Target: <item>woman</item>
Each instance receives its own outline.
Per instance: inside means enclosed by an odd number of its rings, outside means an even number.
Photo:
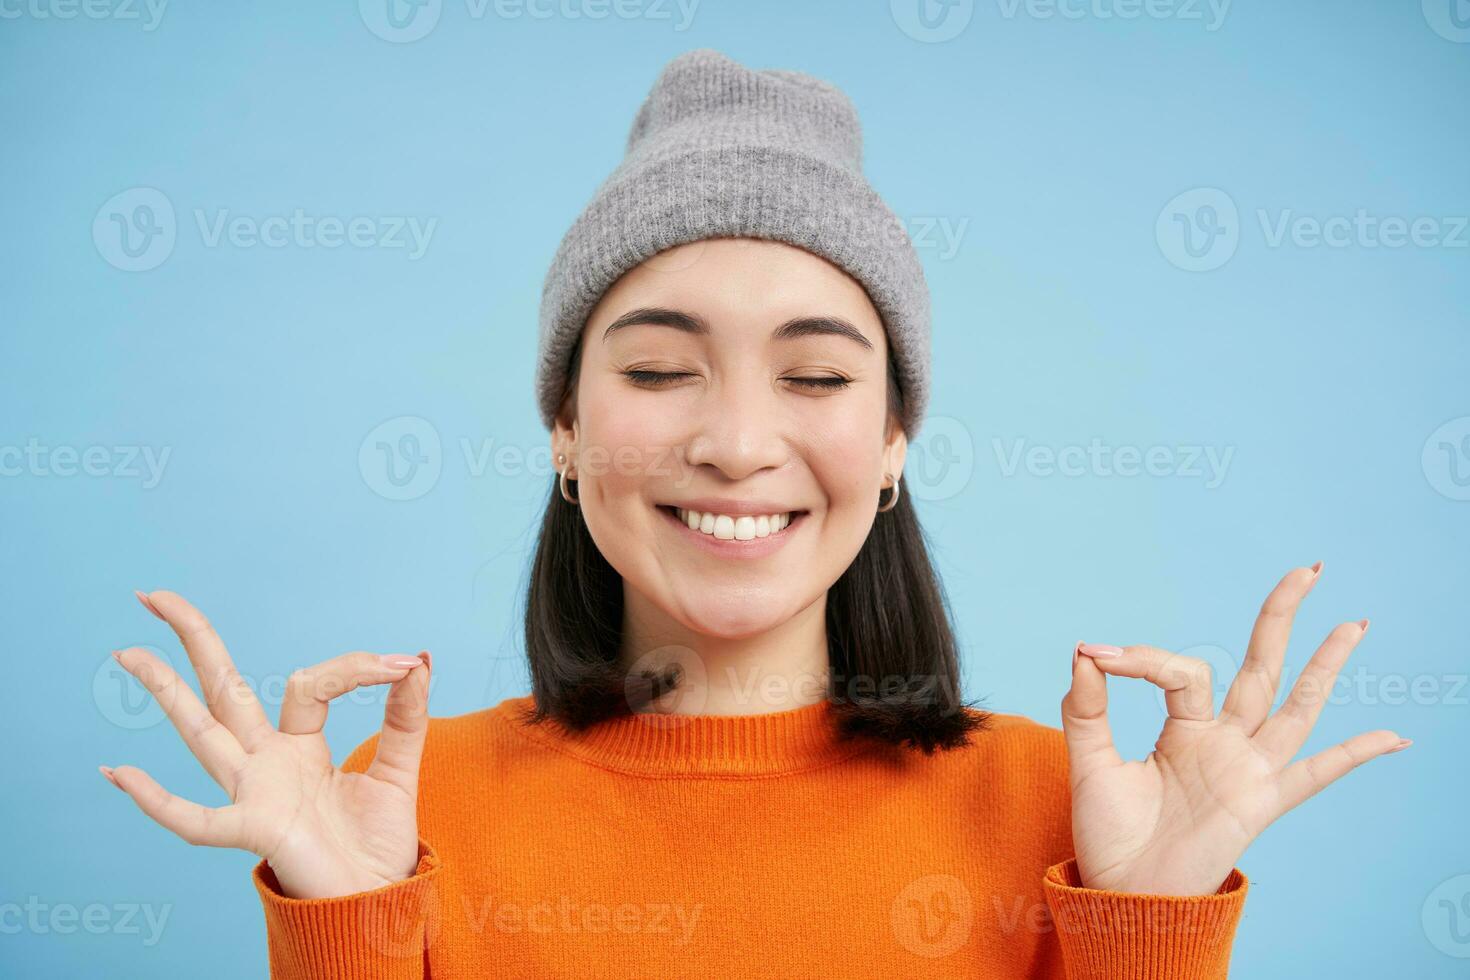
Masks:
[[[273,727],[202,613],[171,591],[138,596],[177,632],[201,681],[205,704],[157,657],[133,648],[118,657],[150,690],[233,803],[214,810],[172,796],[135,766],[102,770],[150,816],[191,843],[245,848],[264,858],[255,868],[275,977],[712,976],[1224,977],[1248,882],[1234,862],[1269,822],[1361,763],[1409,744],[1390,731],[1373,731],[1295,763],[1335,675],[1368,626],[1366,620],[1333,629],[1278,712],[1271,714],[1293,615],[1323,566],[1290,570],[1268,596],[1218,718],[1206,665],[1148,646],[1077,645],[1060,731],[1019,716],[984,712],[960,700],[955,638],[900,474],[929,393],[928,294],[911,242],[862,176],[858,118],[838,89],[797,72],[753,70],[702,49],[667,64],[634,122],[626,157],[563,239],[544,289],[536,390],[559,473],[543,521],[525,615],[533,694],[457,718],[428,718],[429,656],[345,654],[294,674]],[[1125,763],[1112,746],[1106,714],[1106,675],[1146,679],[1164,689],[1169,717],[1149,758]],[[334,769],[322,731],[330,699],[362,685],[391,684],[383,728]]]

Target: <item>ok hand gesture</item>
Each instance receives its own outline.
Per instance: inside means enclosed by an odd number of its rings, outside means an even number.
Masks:
[[[1312,730],[1341,667],[1367,630],[1368,620],[1340,624],[1323,640],[1280,709],[1271,716],[1294,614],[1321,574],[1321,563],[1289,572],[1267,597],[1255,623],[1244,662],[1230,688],[1218,718],[1213,713],[1213,690],[1208,663],[1149,646],[1079,645],[1074,656],[1072,684],[1062,703],[1062,718],[1069,754],[1073,833],[1078,869],[1084,886],[1119,891],[1177,895],[1214,894],[1251,841],[1274,820],[1364,762],[1411,745],[1391,730],[1368,731],[1299,761],[1291,762]],[[1152,752],[1142,761],[1124,761],[1115,749],[1106,715],[1108,675],[1147,679],[1165,691],[1168,717]]]
[[[227,806],[212,809],[173,795],[137,766],[99,767],[104,775],[131,797],[148,816],[192,844],[245,849],[267,859],[286,895],[298,898],[333,897],[371,889],[412,875],[418,856],[416,805],[419,765],[428,725],[429,655],[378,655],[362,652],[347,653],[293,673],[287,683],[278,728],[271,725],[254,693],[240,676],[220,637],[200,611],[174,592],[137,593],[140,601],[178,634],[200,683],[206,703],[159,657],[139,647],[116,651],[114,657],[154,695],[191,751],[232,800]],[[363,685],[392,684],[375,758],[364,773],[348,773],[334,767],[323,731],[330,700]]]

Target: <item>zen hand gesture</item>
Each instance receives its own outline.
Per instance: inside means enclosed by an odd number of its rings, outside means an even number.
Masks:
[[[139,647],[114,652],[118,662],[152,692],[194,755],[231,798],[230,805],[212,809],[170,794],[143,770],[129,766],[100,770],[154,820],[192,844],[245,849],[267,859],[286,895],[298,898],[334,897],[371,889],[412,875],[418,858],[416,811],[418,771],[428,724],[429,657],[351,652],[293,673],[287,683],[278,728],[272,726],[253,692],[240,677],[222,641],[203,614],[175,592],[137,593],[141,602],[174,630],[184,645],[208,705],[162,659]],[[363,774],[335,769],[323,731],[330,700],[359,686],[392,683],[375,758]]]
[[[1280,709],[1271,716],[1295,612],[1320,575],[1321,564],[1290,571],[1268,596],[1255,623],[1244,663],[1229,689],[1220,717],[1215,717],[1209,664],[1153,647],[1080,644],[1074,657],[1072,685],[1061,706],[1069,757],[1074,846],[1083,885],[1126,892],[1183,895],[1215,893],[1251,841],[1274,820],[1364,762],[1412,744],[1389,730],[1368,731],[1293,764],[1292,760],[1310,734],[1338,672],[1369,626],[1367,619],[1337,625],[1318,648]],[[1165,691],[1168,717],[1152,752],[1142,761],[1123,761],[1114,747],[1106,714],[1108,675],[1147,679]]]

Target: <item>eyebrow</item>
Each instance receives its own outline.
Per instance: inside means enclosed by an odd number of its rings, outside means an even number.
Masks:
[[[617,330],[636,324],[666,326],[697,335],[708,335],[711,331],[708,322],[700,316],[673,309],[652,307],[632,310],[619,317],[605,329],[602,338],[604,342]],[[810,316],[791,319],[777,327],[772,333],[772,340],[790,340],[808,336],[827,335],[846,337],[868,350],[874,349],[872,343],[851,323],[841,318],[828,316]]]

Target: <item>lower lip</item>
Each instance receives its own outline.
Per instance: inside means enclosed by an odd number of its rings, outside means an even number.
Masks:
[[[689,539],[691,544],[711,554],[726,558],[758,558],[768,556],[781,548],[804,521],[806,513],[794,514],[784,530],[763,538],[757,537],[748,540],[724,539],[692,529],[670,509],[660,506],[658,510],[668,522],[675,526],[676,530]]]

